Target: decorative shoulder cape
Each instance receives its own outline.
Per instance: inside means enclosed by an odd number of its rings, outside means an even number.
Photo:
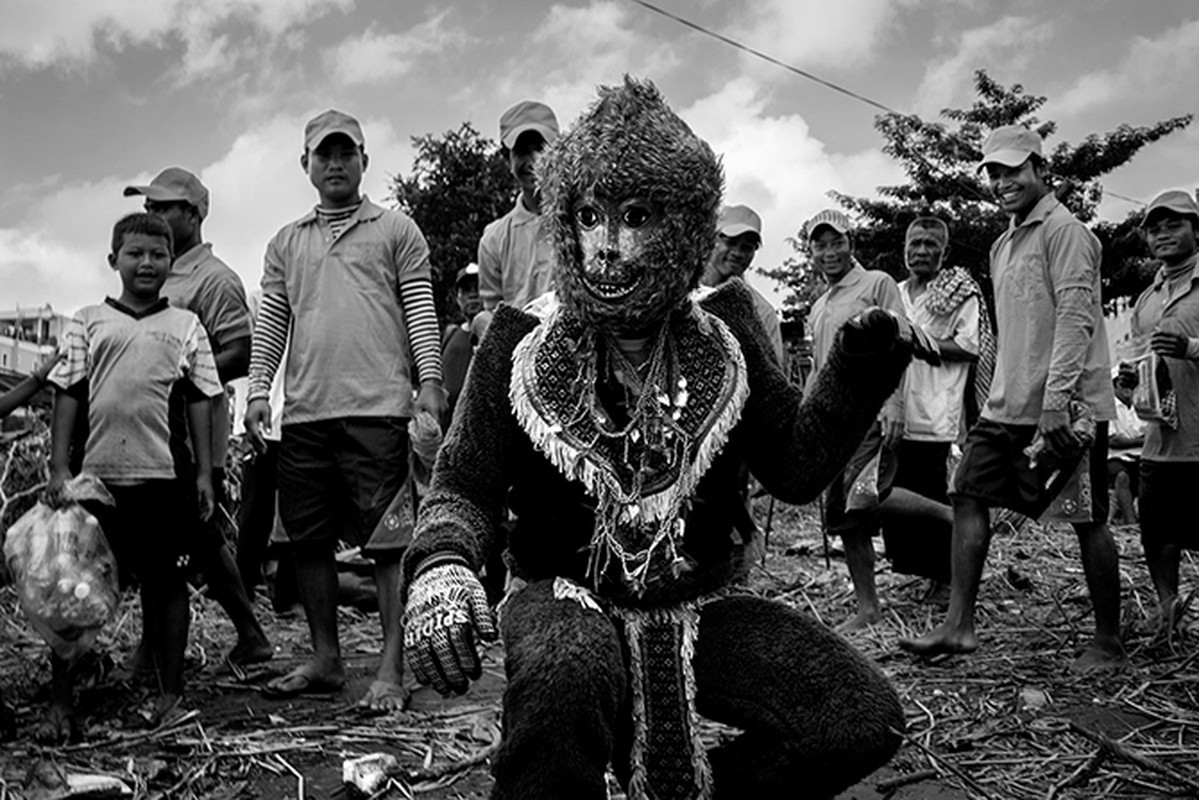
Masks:
[[[534,444],[569,480],[578,480],[597,501],[589,574],[597,589],[604,578],[613,579],[640,596],[649,584],[678,575],[691,567],[681,550],[686,513],[695,487],[725,445],[742,412],[749,392],[744,358],[735,337],[720,319],[689,301],[687,307],[674,313],[655,338],[647,376],[639,383],[636,402],[625,425],[616,424],[598,398],[604,342],[600,334],[559,310],[522,339],[514,353],[509,397],[519,424]]]

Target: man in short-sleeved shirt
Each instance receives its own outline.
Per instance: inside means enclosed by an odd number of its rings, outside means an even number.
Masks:
[[[1069,504],[1094,607],[1096,631],[1092,644],[1073,664],[1081,671],[1122,665],[1126,659],[1120,636],[1118,554],[1107,526],[1106,479],[1107,421],[1115,416],[1109,359],[1101,306],[1098,239],[1055,199],[1047,184],[1040,135],[1016,124],[994,130],[984,143],[982,163],[993,194],[1010,217],[1010,225],[991,248],[991,271],[995,297],[998,346],[996,369],[982,417],[969,433],[954,481],[954,554],[949,612],[943,624],[922,638],[900,640],[900,646],[919,654],[966,653],[978,648],[973,613],[991,534],[989,515],[991,507],[1010,508],[1033,517],[1041,515],[1063,489],[1056,476],[1071,478],[1069,486],[1099,486],[1100,492],[1079,491]],[[1090,445],[1076,433],[1076,419],[1088,416],[1098,421]],[[1026,451],[1035,441],[1044,449],[1034,465]]]
[[[845,469],[826,490],[826,516],[829,532],[841,536],[858,606],[857,614],[840,627],[844,630],[860,629],[879,621],[882,616],[875,585],[873,537],[880,533],[879,505],[889,493],[895,470],[894,450],[903,432],[903,393],[902,386],[885,403],[876,426],[867,435]],[[866,270],[854,259],[850,220],[840,211],[826,208],[806,223],[805,232],[813,263],[822,272],[830,287],[814,302],[807,321],[808,332],[813,342],[813,370],[807,385],[812,387],[833,346],[836,334],[846,322],[870,307],[880,307],[903,317],[903,304],[895,281],[887,273]]]
[[[1180,548],[1199,549],[1199,537],[1193,517],[1193,493],[1199,484],[1199,270],[1195,269],[1199,260],[1199,203],[1186,191],[1174,190],[1162,193],[1149,204],[1142,226],[1152,255],[1163,262],[1151,286],[1142,293],[1134,306],[1131,324],[1132,341],[1144,352],[1152,350],[1164,365],[1170,383],[1166,385],[1158,368],[1159,393],[1171,395],[1175,411],[1164,419],[1147,421],[1140,459],[1139,504],[1142,544],[1158,597],[1157,625],[1161,633],[1172,634],[1179,624],[1183,606],[1178,602]]]
[[[486,226],[478,246],[479,290],[485,311],[491,311],[502,302],[519,309],[551,289],[552,248],[541,232],[540,201],[534,170],[538,156],[545,146],[557,137],[559,129],[555,115],[549,107],[537,101],[522,101],[505,111],[500,120],[500,139],[504,155],[520,190],[512,210]]]
[[[239,276],[212,252],[212,245],[203,241],[202,225],[209,211],[210,193],[197,176],[181,167],[166,167],[147,185],[125,187],[124,196],[145,196],[144,208],[170,225],[178,255],[172,263],[161,293],[174,307],[188,309],[198,316],[209,339],[222,385],[245,375],[249,365],[251,329],[244,287]],[[212,597],[217,600],[235,627],[239,639],[228,657],[234,664],[245,665],[269,660],[274,652],[256,615],[216,516],[205,523],[207,535],[197,538],[192,558],[205,579]],[[224,469],[230,432],[228,401],[223,392],[212,400],[212,440],[213,482],[218,504],[224,504]]]

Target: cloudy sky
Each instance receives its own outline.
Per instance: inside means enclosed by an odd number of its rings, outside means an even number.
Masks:
[[[755,266],[777,265],[791,251],[784,240],[836,190],[862,195],[901,176],[881,150],[870,107],[763,63],[624,0],[443,0],[437,4],[394,0],[4,0],[0,32],[0,307],[50,304],[67,313],[116,289],[104,259],[111,223],[140,204],[120,195],[124,185],[147,182],[162,166],[181,165],[199,173],[214,195],[204,235],[252,288],[258,284],[264,244],[279,226],[309,210],[316,198],[298,165],[303,122],[328,106],[343,108],[363,120],[371,161],[365,191],[380,200],[390,175],[410,171],[412,136],[450,130],[467,120],[494,139],[499,114],[516,100],[546,100],[567,123],[587,105],[597,84],[617,82],[625,71],[654,79],[677,110],[724,158],[730,202],[748,203],[763,213],[765,243]],[[1199,7],[1191,0],[1054,0],[656,0],[665,8],[897,109],[925,114],[970,102],[971,73],[977,68],[1051,98],[1044,116],[1060,122],[1059,137],[1070,142],[1125,122],[1143,124],[1195,110],[1199,69]],[[1144,200],[1163,188],[1199,186],[1198,125],[1152,147],[1108,180],[1110,191]],[[1121,219],[1131,206],[1110,196],[1100,209],[1105,217]]]

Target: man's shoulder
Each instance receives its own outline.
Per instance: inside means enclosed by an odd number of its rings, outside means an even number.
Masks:
[[[514,206],[503,215],[493,220],[486,225],[481,238],[488,239],[504,235],[510,230],[511,225],[517,214],[518,208]]]

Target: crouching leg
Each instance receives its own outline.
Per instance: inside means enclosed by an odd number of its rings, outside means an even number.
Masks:
[[[506,656],[507,687],[503,701],[503,740],[493,763],[493,800],[531,800],[554,799],[601,800],[606,797],[605,772],[612,755],[620,714],[626,702],[626,678],[621,646],[614,624],[579,592],[577,600],[569,596],[573,584],[561,582],[556,594],[554,580],[531,583],[506,602],[500,621]]]
[[[831,798],[887,762],[899,747],[905,719],[897,696],[883,675],[832,631],[792,609],[758,598],[733,596],[702,607],[694,661],[697,710],[703,716],[740,728],[745,733],[709,752],[717,798]]]

